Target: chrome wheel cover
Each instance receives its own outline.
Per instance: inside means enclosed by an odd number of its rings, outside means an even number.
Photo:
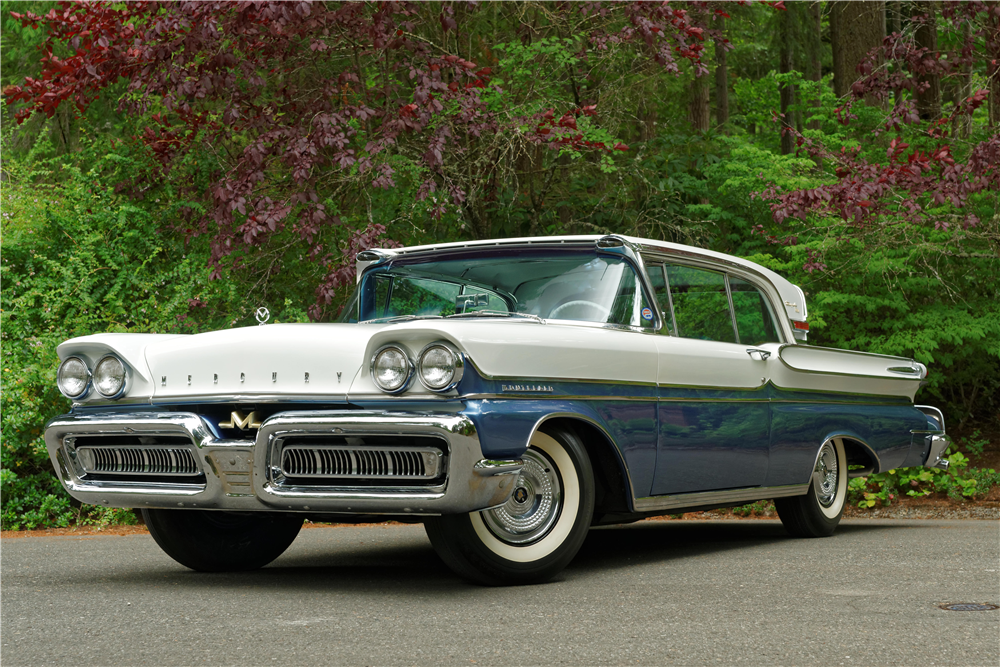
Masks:
[[[544,453],[534,448],[528,448],[523,457],[524,465],[515,485],[510,499],[503,506],[481,513],[484,523],[497,538],[510,544],[525,545],[543,538],[554,527],[562,508],[562,487],[558,473],[554,465]]]
[[[821,448],[813,474],[813,486],[817,499],[821,506],[826,507],[832,506],[836,499],[839,479],[839,469],[836,451],[832,443],[828,442]]]

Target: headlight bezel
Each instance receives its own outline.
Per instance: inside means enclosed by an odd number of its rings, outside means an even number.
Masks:
[[[397,343],[388,343],[376,349],[371,358],[370,363],[369,370],[373,383],[382,391],[387,394],[394,395],[404,392],[411,386],[413,378],[415,374],[415,366],[405,347]],[[393,349],[401,353],[406,362],[406,377],[399,387],[392,389],[384,387],[379,381],[375,368],[376,362],[381,354],[389,349]]]
[[[100,397],[109,400],[117,400],[126,394],[130,383],[131,371],[129,366],[119,355],[112,353],[107,353],[100,357],[91,372],[91,379],[93,387]],[[109,359],[117,361],[121,365],[123,373],[121,385],[116,392],[109,394],[105,394],[100,388],[95,378],[98,369],[103,363]]]
[[[78,400],[87,396],[90,392],[93,386],[93,373],[90,366],[84,358],[78,355],[72,355],[65,358],[60,364],[57,370],[57,387],[63,395],[72,400]],[[73,395],[67,392],[64,388],[61,376],[63,370],[67,364],[74,360],[80,362],[87,371],[87,380],[83,389],[80,393]]]
[[[423,347],[418,356],[416,375],[422,386],[428,390],[437,393],[444,393],[453,390],[461,380],[464,373],[465,359],[463,354],[451,344],[445,341],[435,341]],[[453,359],[453,368],[452,375],[448,383],[439,387],[433,386],[424,379],[423,369],[425,354],[436,348],[441,348],[450,353]]]

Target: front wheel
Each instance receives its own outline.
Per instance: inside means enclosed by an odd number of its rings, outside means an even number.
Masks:
[[[837,438],[824,443],[818,454],[808,491],[804,496],[774,499],[774,503],[780,519],[788,532],[795,537],[823,537],[831,535],[839,523],[843,514],[847,492],[848,480],[848,469],[843,441]]]
[[[585,538],[593,515],[595,490],[593,471],[585,449],[575,434],[567,430],[553,428],[535,433],[523,457],[525,463],[508,502],[498,508],[469,514],[429,517],[425,522],[425,529],[432,544],[443,561],[459,575],[473,582],[488,585],[511,585],[537,583],[550,579],[565,567],[577,553]]]
[[[214,572],[251,570],[263,567],[281,555],[295,539],[303,523],[303,517],[297,514],[253,512],[247,513],[186,509],[142,509],[143,519],[153,538],[166,554],[181,564],[194,570]]]

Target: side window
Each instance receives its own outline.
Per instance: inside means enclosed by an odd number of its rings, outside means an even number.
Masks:
[[[392,316],[413,314],[418,316],[437,315],[446,316],[454,313],[456,300],[461,288],[458,284],[429,279],[402,277],[396,276],[393,281],[391,294],[383,316]],[[376,283],[376,295],[381,286]]]
[[[627,267],[622,274],[611,310],[606,322],[617,324],[651,329],[654,323],[654,319],[652,311],[645,300],[639,278],[631,268]]]
[[[664,272],[664,265],[656,264],[647,264],[647,270],[659,307],[664,325],[659,332],[664,335],[675,335],[675,329],[672,310]]]
[[[755,286],[741,279],[730,276],[729,281],[740,343],[754,345],[770,342],[781,342],[778,335],[773,314],[766,298]]]
[[[675,321],[676,335],[684,337],[733,343],[737,342],[727,293],[725,275],[722,273],[684,266],[666,265],[667,281],[669,285],[669,295],[672,302]]]

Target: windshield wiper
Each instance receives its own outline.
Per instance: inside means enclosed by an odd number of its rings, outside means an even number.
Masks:
[[[458,313],[446,316],[447,319],[454,318],[489,317],[516,317],[530,319],[540,323],[544,323],[543,319],[536,315],[524,313],[493,310],[480,310],[462,313]]]
[[[361,323],[386,323],[408,321],[422,319],[440,319],[443,317],[439,315],[416,315],[409,314],[405,315],[389,316],[365,320]]]

